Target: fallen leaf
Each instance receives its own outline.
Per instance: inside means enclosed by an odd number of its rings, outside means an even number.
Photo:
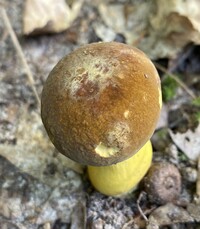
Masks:
[[[176,133],[176,134],[171,130],[169,130],[169,133],[173,141],[182,152],[190,159],[196,161],[200,155],[200,123],[197,128],[193,131],[189,129],[184,133]]]
[[[24,10],[23,25],[23,33],[26,35],[36,33],[57,33],[65,30],[70,27],[73,21],[75,20],[79,13],[82,6],[83,0],[76,0],[72,1],[72,5],[70,6],[67,4],[65,0],[56,0],[58,1],[50,0],[27,0],[25,6]]]
[[[124,35],[128,44],[136,46],[145,52],[151,59],[155,59],[167,57],[172,58],[176,56],[186,44],[192,42],[196,44],[200,44],[200,0],[178,0],[180,1],[172,0],[168,1],[160,0],[146,1],[135,1],[131,3],[122,4],[116,3],[102,3],[97,6],[104,23],[108,28],[116,33],[120,33]],[[108,38],[105,33],[99,31],[101,30],[96,25],[94,28],[99,37],[104,41]]]
[[[171,225],[175,223],[182,223],[193,222],[194,220],[186,210],[171,203],[169,203],[165,205],[157,208],[157,209],[153,211],[149,217],[149,224],[147,225],[147,229],[152,229],[159,228],[159,226]]]
[[[200,205],[198,204],[193,203],[189,203],[187,207],[187,210],[192,217],[193,217],[196,222],[200,222]]]

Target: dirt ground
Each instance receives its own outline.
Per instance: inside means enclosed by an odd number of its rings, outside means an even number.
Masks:
[[[44,129],[40,115],[40,106],[33,90],[33,84],[40,98],[43,85],[50,71],[60,59],[81,45],[102,40],[96,29],[96,23],[102,23],[101,15],[98,10],[98,0],[91,4],[89,0],[84,2],[78,15],[64,32],[55,33],[37,32],[36,34],[24,35],[23,30],[24,5],[26,1],[20,0],[0,1],[0,7],[5,8],[13,29],[17,37],[35,82],[30,84],[27,71],[11,37],[9,29],[6,25],[3,11],[1,11],[0,19],[0,229],[77,229],[81,228],[102,229],[154,228],[189,229],[200,229],[200,127],[199,123],[200,117],[200,47],[191,42],[181,48],[175,57],[161,57],[153,60],[161,77],[163,93],[163,107],[158,125],[152,139],[154,154],[153,159],[154,163],[169,163],[175,166],[180,173],[181,185],[177,180],[173,186],[180,185],[180,192],[173,201],[167,196],[165,201],[156,198],[146,191],[144,181],[140,183],[137,190],[120,198],[108,197],[94,190],[89,181],[84,167],[69,160],[56,151],[50,141]],[[126,43],[126,36],[122,33],[111,34],[109,27],[105,32],[116,41]],[[117,1],[121,6],[125,1]],[[172,170],[172,177],[175,176]]]

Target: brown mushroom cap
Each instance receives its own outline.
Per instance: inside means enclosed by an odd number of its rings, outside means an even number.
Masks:
[[[44,125],[51,140],[55,146],[60,152],[73,160],[83,164],[96,165],[96,166],[109,165],[125,160],[137,152],[151,137],[155,128],[159,115],[161,107],[161,99],[160,80],[157,72],[153,64],[144,53],[137,49],[121,43],[111,42],[106,43],[93,43],[79,48],[68,55],[59,61],[50,74],[44,86],[42,94],[42,118]]]

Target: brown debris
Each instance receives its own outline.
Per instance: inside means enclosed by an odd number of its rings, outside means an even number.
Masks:
[[[149,217],[149,224],[147,225],[147,229],[156,229],[160,227],[158,226],[162,226],[171,225],[177,223],[181,223],[194,222],[194,220],[186,210],[171,203],[166,204],[166,205],[159,207],[155,210],[152,213]]]
[[[146,191],[151,202],[159,204],[163,204],[165,203],[172,202],[178,199],[179,196],[181,191],[181,176],[177,168],[172,164],[162,162],[164,163],[155,163],[153,164],[144,180],[145,188]]]

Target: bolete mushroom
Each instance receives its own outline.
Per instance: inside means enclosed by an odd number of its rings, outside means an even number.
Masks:
[[[44,86],[42,94],[41,108],[42,119],[47,132],[51,140],[59,152],[73,160],[82,164],[89,165],[88,170],[89,176],[94,186],[101,192],[108,195],[119,195],[129,191],[140,181],[147,171],[151,163],[152,155],[152,151],[151,144],[149,140],[153,133],[159,116],[162,103],[160,81],[158,74],[153,64],[143,52],[133,47],[121,43],[111,42],[101,43],[93,43],[79,48],[63,58],[58,63],[51,72]]]

